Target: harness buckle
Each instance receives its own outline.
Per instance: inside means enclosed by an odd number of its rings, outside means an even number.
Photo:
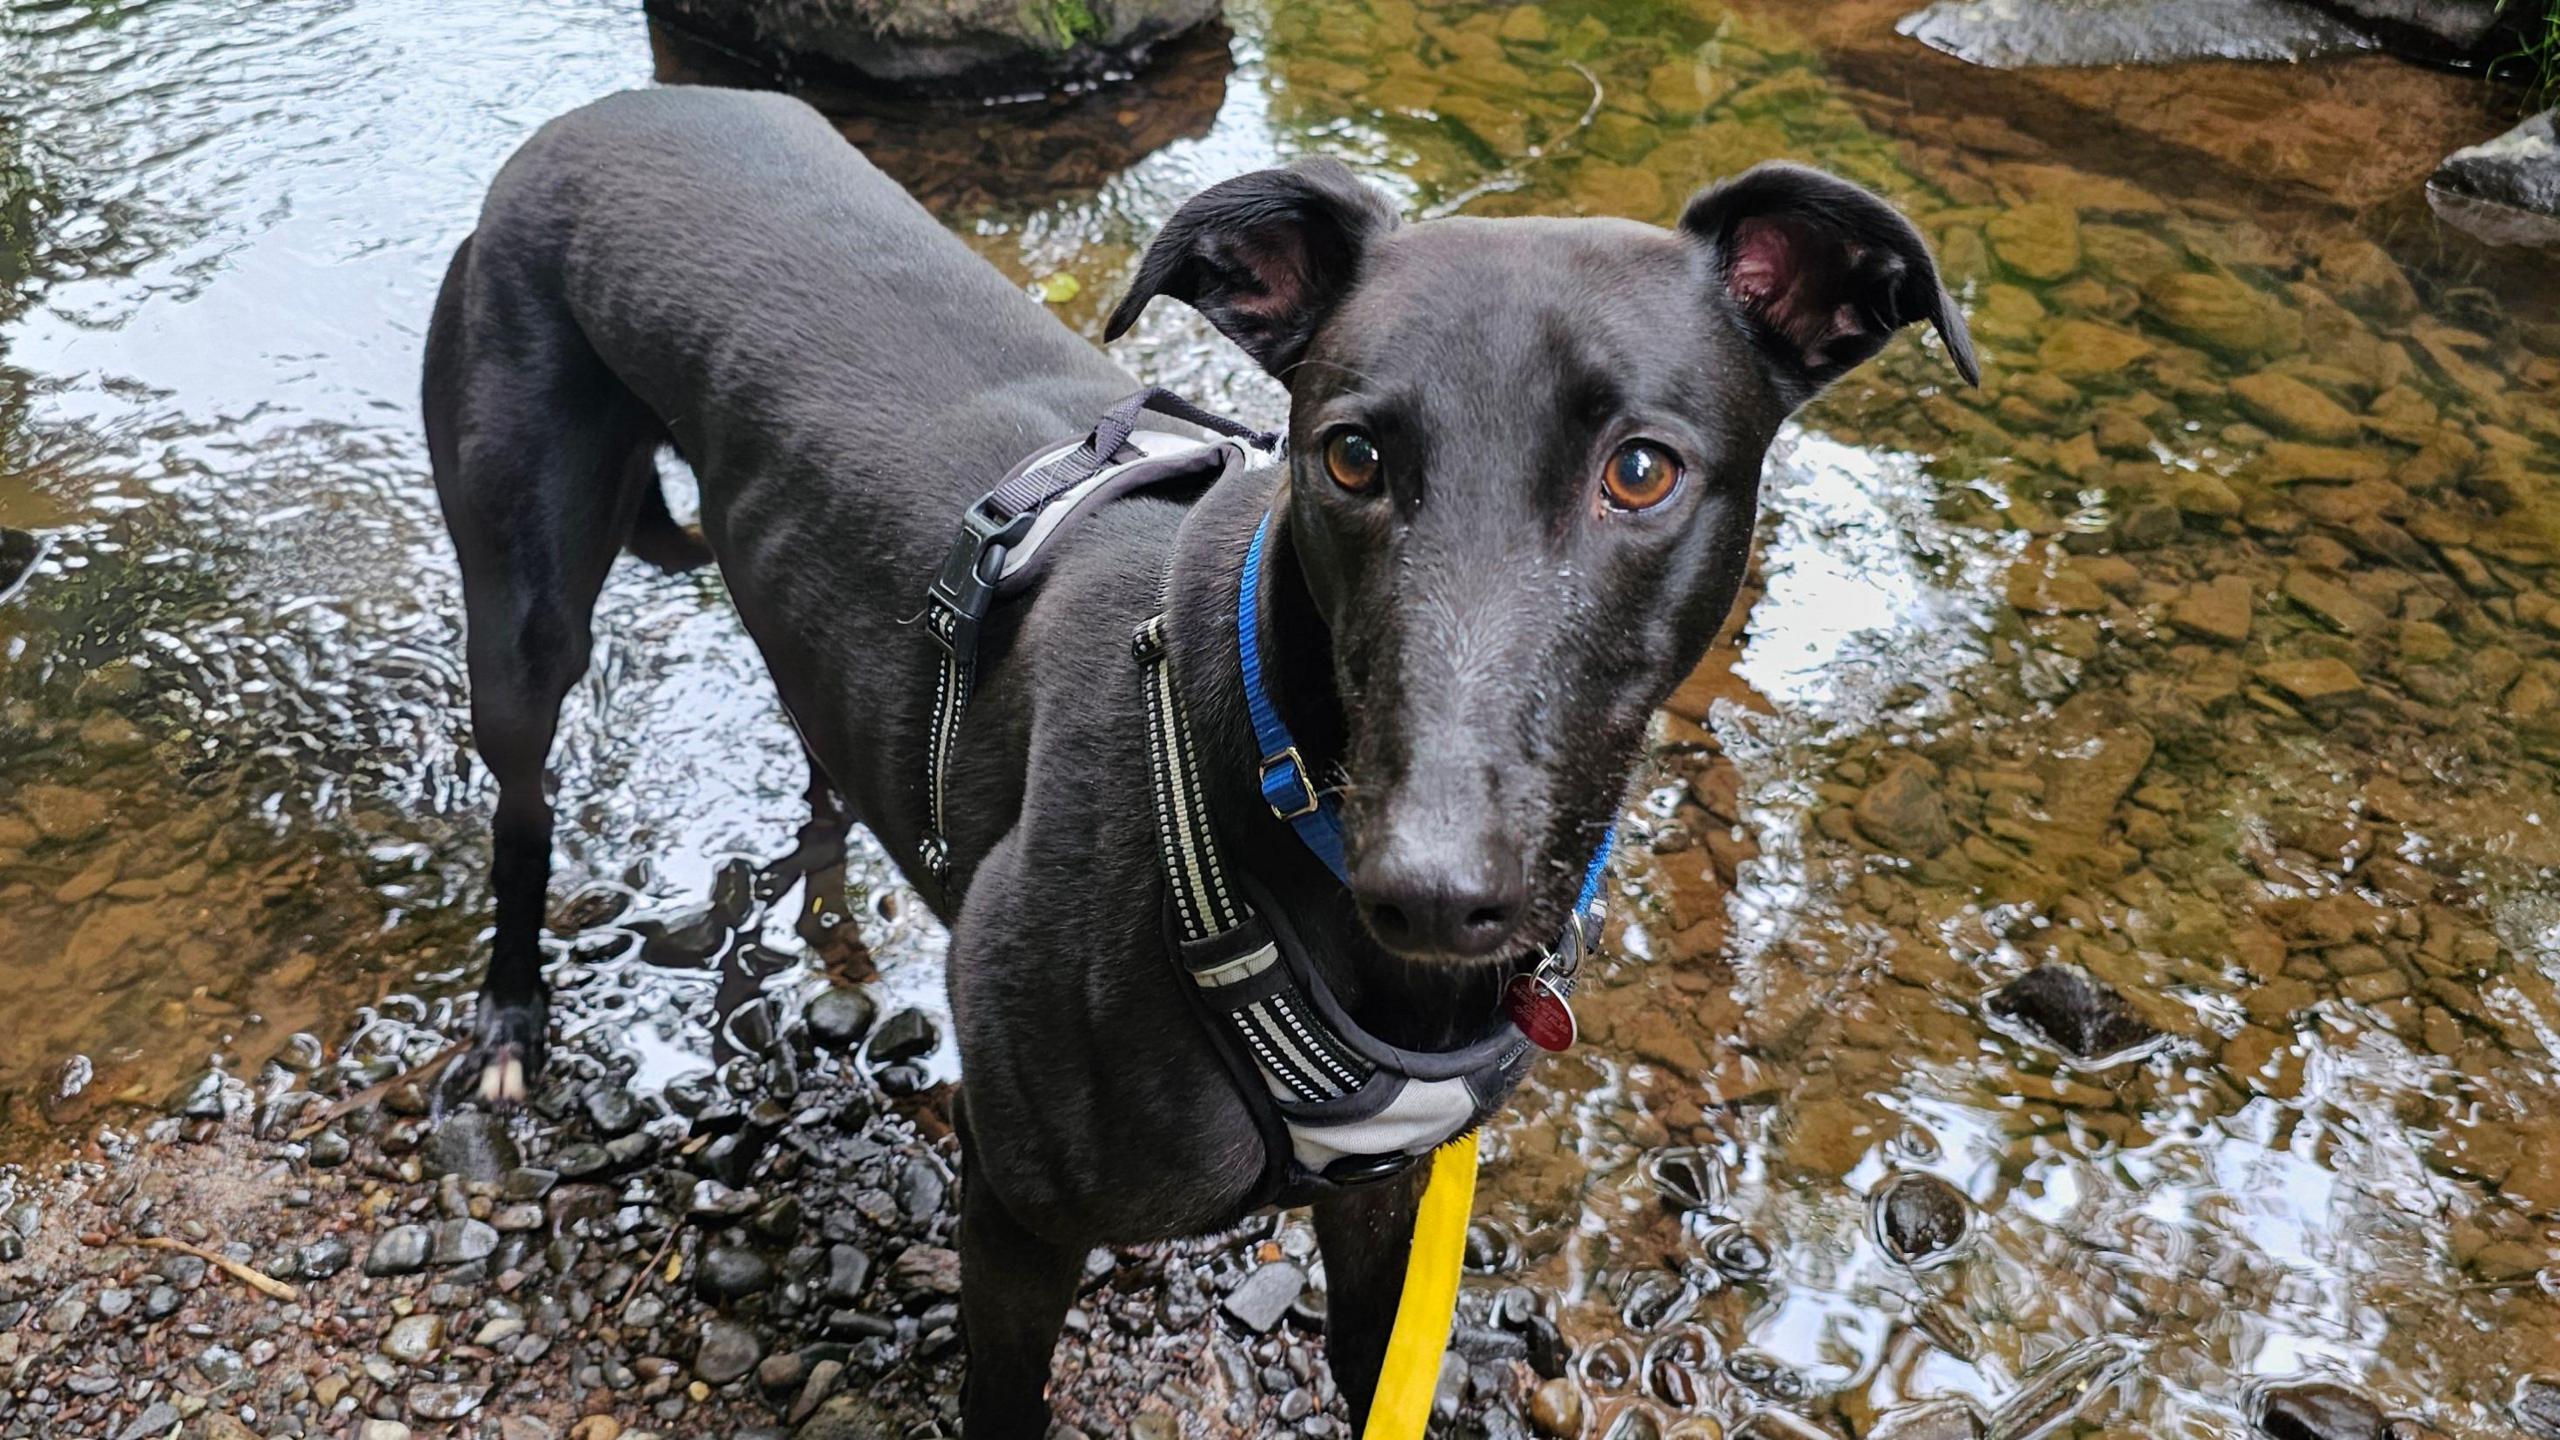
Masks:
[[[1290,821],[1316,813],[1320,807],[1320,801],[1302,756],[1293,744],[1275,754],[1266,756],[1260,762],[1259,787],[1266,803],[1277,818]]]
[[[928,630],[945,651],[965,664],[974,660],[979,626],[993,604],[1006,553],[1033,527],[1036,511],[1001,519],[989,509],[992,493],[976,502],[964,513],[958,533],[929,589]]]

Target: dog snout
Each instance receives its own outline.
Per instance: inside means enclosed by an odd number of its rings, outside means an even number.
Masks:
[[[1350,882],[1366,926],[1383,945],[1409,956],[1475,958],[1495,953],[1515,936],[1528,899],[1525,873],[1516,856],[1489,836],[1473,841],[1393,841],[1358,861]]]

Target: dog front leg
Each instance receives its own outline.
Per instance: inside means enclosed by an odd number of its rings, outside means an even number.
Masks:
[[[1365,1427],[1401,1296],[1421,1188],[1430,1167],[1426,1161],[1392,1180],[1344,1192],[1316,1202],[1312,1209],[1327,1276],[1326,1351],[1336,1386],[1350,1409],[1354,1433]]]
[[[1081,1273],[1086,1250],[1047,1242],[1019,1224],[987,1182],[965,1121],[965,1105],[961,1129],[963,1155],[960,1248],[962,1275],[961,1311],[968,1361],[963,1391],[963,1434],[966,1440],[1035,1440],[1047,1432],[1049,1416],[1045,1395],[1055,1343]]]

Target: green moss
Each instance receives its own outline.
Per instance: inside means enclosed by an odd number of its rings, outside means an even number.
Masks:
[[[1101,23],[1086,0],[1032,0],[1036,19],[1062,50],[1100,33]]]

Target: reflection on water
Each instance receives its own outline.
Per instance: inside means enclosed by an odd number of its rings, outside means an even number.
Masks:
[[[2294,117],[2257,137],[2290,189],[2237,186],[2225,137],[2132,103],[2157,76],[1989,84],[1891,35],[1893,6],[1324,3],[1234,10],[1233,68],[1187,53],[1161,88],[1090,96],[1055,116],[844,121],[983,252],[1091,332],[1150,229],[1207,179],[1311,150],[1347,155],[1422,212],[1671,215],[1696,184],[1767,157],[1814,159],[1888,192],[1930,231],[1985,349],[1986,387],[1957,392],[1915,340],[1815,407],[1773,460],[1760,564],[1733,634],[1669,708],[1620,908],[1620,958],[1590,983],[1584,1048],[1549,1065],[1490,1141],[1477,1306],[1516,1281],[1553,1296],[1588,1434],[1644,1434],[1775,1407],[1854,1434],[1907,1402],[1959,1399],[2004,1435],[2236,1435],[2261,1380],[2332,1376],[2451,1436],[2496,1435],[2517,1374],[2560,1368],[2560,1122],[2550,1055],[2560,1040],[2560,769],[2560,286],[2438,234],[2414,197],[2374,204],[2372,166],[2315,193],[2335,133],[2479,108],[2462,81],[2362,61],[2180,72],[2188,103]],[[15,1154],[167,1094],[202,1064],[389,1067],[437,1050],[475,967],[486,792],[465,746],[455,590],[414,434],[414,363],[428,295],[495,164],[541,118],[679,64],[621,7],[185,1],[0,4],[0,521],[52,541],[0,623],[0,938],[19,1006],[0,1053]],[[830,967],[931,1002],[941,943],[871,851],[856,849],[849,910],[867,946],[808,947],[795,900],[752,882],[800,819],[798,759],[716,581],[618,572],[561,747],[563,1028],[621,1045],[650,1080],[704,1068]],[[1123,357],[1150,376],[1270,419],[1280,397],[1189,317],[1158,306]]]

